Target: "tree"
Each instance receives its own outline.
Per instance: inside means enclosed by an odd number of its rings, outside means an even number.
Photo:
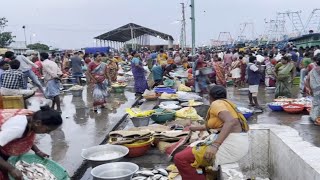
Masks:
[[[5,32],[4,29],[7,25],[7,19],[3,17],[4,18],[0,18],[0,48],[3,48],[9,46],[13,41],[14,43],[14,39],[16,37],[12,35],[12,32]]]
[[[27,45],[27,48],[34,50],[38,50],[47,51],[50,49],[48,45],[39,43],[34,43],[36,44],[31,44]]]

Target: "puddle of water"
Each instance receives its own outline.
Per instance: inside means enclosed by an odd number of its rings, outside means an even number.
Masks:
[[[66,168],[70,175],[72,176],[74,172],[81,164],[83,160],[80,155],[82,150],[89,147],[100,144],[107,134],[125,113],[125,109],[132,106],[135,100],[134,93],[127,91],[122,94],[116,94],[112,93],[108,99],[108,103],[111,108],[110,109],[101,109],[98,114],[92,111],[92,100],[91,89],[85,88],[82,97],[73,97],[72,95],[68,94],[61,95],[61,102],[63,122],[62,127],[48,135],[37,136],[37,143],[39,148],[43,151],[51,155],[51,158]],[[30,110],[39,110],[41,97],[34,97],[30,99]]]

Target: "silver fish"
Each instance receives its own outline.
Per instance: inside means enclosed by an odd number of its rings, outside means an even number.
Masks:
[[[57,180],[53,174],[44,166],[42,164],[34,163],[29,164],[29,163],[22,161],[18,161],[15,166],[18,169],[23,173],[24,179],[29,180]]]
[[[168,176],[168,172],[164,169],[161,168],[156,170],[160,171],[158,172],[161,174],[165,176]]]
[[[153,172],[151,173],[158,174],[159,172],[159,171],[155,169],[151,171]]]
[[[131,179],[133,180],[144,180],[148,178],[144,176],[138,176],[133,178]]]
[[[146,176],[154,176],[154,172],[153,174],[152,171],[146,170],[142,170],[144,171],[139,171],[135,174],[138,174]]]
[[[164,176],[160,174],[157,174],[153,176],[152,179],[154,180],[158,180]]]

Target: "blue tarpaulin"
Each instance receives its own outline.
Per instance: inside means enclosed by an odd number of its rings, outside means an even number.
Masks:
[[[85,52],[85,53],[91,54],[89,53],[95,53],[100,52],[101,54],[101,52],[105,53],[109,53],[110,48],[108,47],[88,47],[84,48]]]

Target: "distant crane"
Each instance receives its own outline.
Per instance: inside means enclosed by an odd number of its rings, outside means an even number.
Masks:
[[[220,44],[221,45],[226,45],[231,44],[233,43],[233,39],[230,32],[220,32],[218,37],[218,41]]]
[[[313,30],[313,32],[320,32],[320,9],[314,9],[310,15],[307,21],[305,27],[306,32],[307,30],[306,34],[307,33],[309,32],[307,31]]]
[[[241,23],[240,26],[240,33],[238,37],[237,41],[244,40],[243,38],[249,37],[247,36],[246,35],[246,34],[250,34],[251,38],[250,36],[251,40],[254,40],[255,38],[255,34],[254,23],[250,22],[243,22],[245,23]]]
[[[300,18],[301,11],[287,11],[285,12],[281,12],[277,13],[277,21],[286,21],[286,18],[288,18],[292,24],[293,30],[292,32],[294,36],[298,36],[305,32],[305,28],[303,22],[302,24],[301,16]]]
[[[285,22],[285,20],[281,18],[277,18],[276,20],[265,21],[266,25],[266,27],[264,35],[268,42],[273,41],[277,41],[282,40],[286,33]]]

